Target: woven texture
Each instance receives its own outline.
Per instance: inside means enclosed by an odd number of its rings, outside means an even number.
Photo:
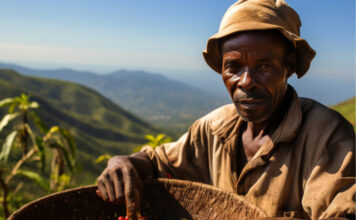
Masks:
[[[178,220],[185,219],[255,219],[258,217],[266,217],[263,211],[251,204],[245,201],[240,197],[235,194],[226,192],[208,185],[181,180],[163,179],[158,179],[144,183],[144,188],[143,201],[141,213],[149,219],[176,219]],[[113,219],[117,220],[118,216],[125,216],[125,209],[124,205],[118,205],[105,202],[95,194],[96,186],[86,186],[57,193],[44,197],[27,204],[13,214],[8,220],[65,220],[74,219],[78,220],[82,219],[95,220]]]

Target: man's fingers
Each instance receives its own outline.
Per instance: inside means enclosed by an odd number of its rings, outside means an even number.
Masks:
[[[119,203],[120,202],[124,201],[123,184],[122,175],[121,171],[120,173],[116,173],[114,176],[115,178],[113,180],[115,189],[115,193],[116,201],[117,199]]]
[[[98,188],[101,198],[105,201],[107,201],[109,199],[108,196],[107,192],[106,187],[103,181],[98,180]]]
[[[115,187],[110,175],[109,174],[105,177],[106,179],[105,184],[108,196],[110,201],[113,202],[116,200],[115,191]]]
[[[126,203],[126,214],[129,218],[130,219],[136,220],[138,216],[137,215],[139,212],[140,205],[141,199],[141,184],[140,179],[137,173],[132,169],[128,169],[123,172],[124,188]]]
[[[100,191],[98,190],[96,190],[96,193],[98,197],[102,197]]]
[[[132,219],[136,220],[137,216],[136,215],[136,205],[134,200],[133,183],[132,175],[131,175],[129,170],[125,170],[127,171],[123,173],[124,185],[125,196],[126,204],[126,215],[130,218],[128,219]]]

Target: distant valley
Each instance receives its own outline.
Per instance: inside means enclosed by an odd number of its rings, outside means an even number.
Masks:
[[[37,70],[23,67],[17,65],[0,63],[0,68],[7,68],[15,70],[22,74],[50,78],[65,80],[79,83],[94,89],[125,109],[152,123],[157,126],[166,128],[173,132],[181,134],[186,131],[190,124],[200,117],[211,111],[217,107],[226,104],[227,100],[215,95],[209,94],[201,90],[179,81],[169,79],[159,74],[148,73],[141,71],[128,71],[122,70],[103,75],[96,74],[92,72],[85,72],[68,69],[48,70]]]

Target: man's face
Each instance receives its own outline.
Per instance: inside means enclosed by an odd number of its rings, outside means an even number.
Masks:
[[[292,74],[291,67],[287,61],[287,47],[285,42],[281,36],[274,32],[268,31],[257,31],[253,32],[244,32],[225,39],[222,43],[221,51],[223,56],[222,71],[222,77],[226,87],[234,103],[239,114],[244,120],[256,123],[260,123],[266,121],[276,109],[278,105],[283,99],[287,89],[287,78]]]

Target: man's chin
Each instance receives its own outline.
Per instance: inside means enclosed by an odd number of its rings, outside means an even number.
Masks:
[[[240,110],[240,109],[236,107],[237,111],[239,115],[244,121],[249,122],[256,123],[260,123],[266,120],[268,116],[268,114],[257,114],[257,112],[254,112],[249,114],[245,112]]]

